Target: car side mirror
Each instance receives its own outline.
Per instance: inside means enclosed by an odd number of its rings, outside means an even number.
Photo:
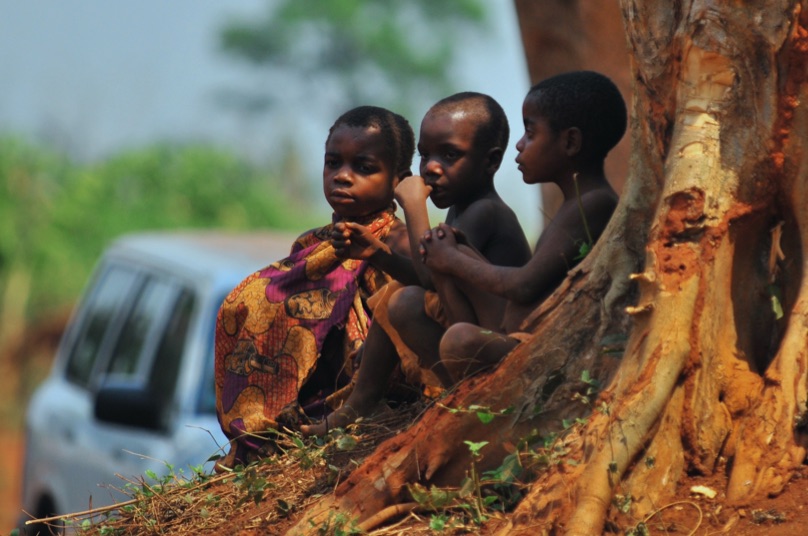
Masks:
[[[127,426],[157,430],[165,430],[166,426],[164,417],[165,409],[162,397],[156,395],[146,386],[133,384],[128,382],[105,381],[96,392],[94,408],[94,415],[100,421]]]

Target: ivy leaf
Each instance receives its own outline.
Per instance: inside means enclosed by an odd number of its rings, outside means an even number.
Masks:
[[[478,418],[483,424],[487,424],[491,422],[493,420],[495,415],[489,411],[487,412],[481,411],[477,411],[476,414]]]
[[[468,447],[473,457],[479,456],[481,449],[488,444],[488,441],[474,442],[466,440],[464,442]]]
[[[574,260],[578,261],[584,259],[592,249],[592,245],[588,242],[581,242],[579,246],[578,253]]]

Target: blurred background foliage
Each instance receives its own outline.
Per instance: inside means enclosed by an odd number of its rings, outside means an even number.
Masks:
[[[228,56],[252,66],[263,74],[256,88],[227,91],[223,95],[226,103],[247,113],[257,113],[296,99],[306,107],[346,109],[368,103],[389,106],[407,117],[419,103],[430,103],[455,91],[451,70],[465,36],[481,41],[491,29],[484,2],[480,0],[413,0],[406,2],[391,0],[365,1],[361,0],[277,0],[267,3],[267,9],[258,17],[230,20],[224,26],[220,36],[220,47]]]
[[[27,319],[71,304],[80,291],[99,255],[112,239],[122,234],[137,230],[191,228],[210,228],[239,230],[263,228],[300,229],[322,223],[329,215],[307,210],[306,202],[286,185],[279,174],[262,169],[222,149],[208,146],[163,144],[127,151],[98,163],[78,163],[61,154],[55,153],[12,137],[1,137],[0,142],[0,285],[3,297],[4,320],[14,323],[20,316]]]

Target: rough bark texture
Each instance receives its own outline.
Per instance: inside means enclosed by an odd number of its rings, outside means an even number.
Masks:
[[[631,79],[628,54],[622,17],[617,0],[514,0],[531,84],[559,73],[574,70],[597,70],[614,80],[627,102],[631,95]],[[605,172],[616,192],[622,192],[627,174],[630,144],[627,135],[606,159]],[[543,185],[541,191],[545,222],[557,211],[562,201],[561,192],[553,185]]]
[[[503,534],[601,534],[607,518],[619,516],[611,504],[615,494],[632,497],[631,514],[636,519],[668,500],[684,472],[707,474],[724,469],[730,473],[727,497],[738,504],[780,492],[796,466],[805,460],[802,430],[805,425],[808,372],[808,286],[802,284],[808,231],[808,111],[800,103],[808,100],[808,0],[719,1],[620,0],[632,52],[633,104],[631,115],[632,151],[629,178],[614,218],[593,251],[531,318],[532,339],[513,350],[494,371],[465,382],[443,405],[463,408],[472,404],[515,410],[483,427],[473,413],[453,414],[437,406],[405,433],[386,442],[292,533],[309,531],[308,519],[325,519],[334,508],[363,520],[388,506],[410,502],[406,484],[457,485],[472,461],[463,440],[490,441],[477,470],[495,467],[532,429],[544,435],[561,430],[561,419],[589,416],[563,437],[565,455],[540,473]],[[583,370],[606,385],[591,410],[574,397],[586,388],[580,380]],[[605,344],[629,333],[621,359],[604,350]]]

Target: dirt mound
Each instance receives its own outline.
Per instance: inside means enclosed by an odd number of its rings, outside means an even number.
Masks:
[[[91,536],[110,534],[125,536],[142,534],[148,530],[163,534],[235,534],[247,536],[269,534],[281,534],[305,518],[308,507],[333,492],[336,487],[381,442],[406,428],[424,408],[420,405],[407,407],[374,421],[365,421],[345,432],[337,431],[326,441],[289,436],[279,444],[285,452],[229,474],[181,476],[175,474],[159,481],[146,479],[125,484],[134,499],[129,502],[77,516],[69,523],[79,528],[79,533]],[[808,521],[808,467],[802,467],[780,496],[741,506],[727,505],[722,491],[727,483],[724,477],[689,477],[679,483],[677,497],[668,504],[660,505],[647,519],[632,519],[629,515],[618,513],[606,527],[608,533],[638,535],[669,534],[722,534],[765,536],[803,536]],[[470,534],[491,535],[503,530],[509,519],[508,511],[499,511],[493,501],[477,511],[474,503],[478,490],[420,490],[419,500],[387,511],[359,525],[338,512],[321,523],[311,522],[311,534]],[[618,495],[617,510],[628,509],[632,498]],[[528,485],[514,482],[511,490],[517,493]],[[482,499],[494,496],[485,492]]]

